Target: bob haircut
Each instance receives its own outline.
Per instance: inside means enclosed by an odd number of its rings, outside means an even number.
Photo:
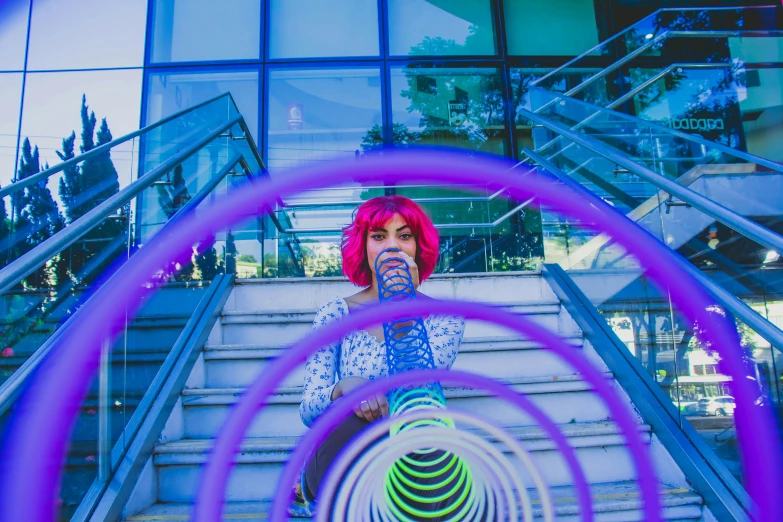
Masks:
[[[431,220],[420,206],[408,198],[400,196],[380,196],[368,200],[359,207],[352,223],[343,229],[341,244],[341,250],[343,261],[343,272],[354,285],[361,286],[370,286],[372,279],[372,273],[367,258],[366,244],[368,231],[382,228],[396,214],[400,215],[410,227],[417,245],[415,261],[418,267],[420,283],[424,282],[434,271],[439,253],[439,235]]]

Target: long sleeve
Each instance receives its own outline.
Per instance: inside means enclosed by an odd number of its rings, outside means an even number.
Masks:
[[[428,337],[434,360],[438,368],[450,369],[454,363],[464,334],[465,322],[462,318],[450,316],[433,316],[429,318],[428,331]]]
[[[305,363],[305,375],[303,392],[299,410],[302,422],[309,427],[312,423],[329,405],[334,387],[339,379],[339,352],[342,343],[338,343],[325,347],[310,355]],[[333,300],[325,304],[316,315],[313,324],[313,330],[317,329],[334,321],[345,315],[346,311],[340,301]]]

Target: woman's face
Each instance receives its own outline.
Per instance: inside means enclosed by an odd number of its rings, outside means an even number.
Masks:
[[[417,248],[416,240],[410,228],[405,221],[398,213],[391,217],[382,228],[367,231],[366,245],[367,258],[371,271],[375,274],[375,262],[379,254],[383,251],[390,248],[397,248],[414,259],[416,258]],[[387,253],[383,258],[393,256]]]

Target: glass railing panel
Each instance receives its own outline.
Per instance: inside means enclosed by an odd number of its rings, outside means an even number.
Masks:
[[[760,299],[775,289],[768,280],[759,278],[755,272],[762,268],[766,270],[779,267],[781,262],[776,253],[704,212],[690,206],[662,191],[649,180],[618,166],[607,159],[582,146],[564,138],[557,141],[548,159],[555,167],[651,233],[729,291],[742,298],[754,297]],[[773,231],[783,233],[783,217],[777,204],[783,191],[783,172],[758,170],[757,165],[708,163],[698,165],[677,178],[679,183],[740,215],[747,217]],[[625,254],[615,251],[609,238],[597,237],[572,248],[573,243],[560,240],[559,244],[568,244],[567,257],[559,262],[570,267],[586,267],[622,263]],[[545,229],[548,237],[562,236],[573,224],[548,219],[545,212]],[[661,164],[661,158],[654,158],[651,167]],[[543,141],[551,142],[552,134],[543,136]],[[544,244],[548,261],[553,259]]]
[[[684,319],[670,301],[667,294],[655,287],[641,271],[619,271],[612,267],[589,270],[570,269],[569,274],[596,306],[603,317],[651,377],[669,397],[679,412],[679,423],[689,423],[707,445],[738,480],[743,481],[741,470],[734,416],[736,405],[732,392],[732,379],[721,366],[721,359],[715,350],[700,339],[701,330]],[[778,364],[783,356],[779,348],[774,348],[742,322],[734,320],[748,373],[757,387],[757,403],[774,405],[779,415],[780,393]],[[709,311],[726,316],[725,311],[717,304]],[[605,286],[596,284],[599,279]]]
[[[185,113],[137,137],[114,146],[105,152],[81,161],[50,176],[45,180],[8,195],[0,200],[0,267],[7,265],[70,224],[122,189],[142,174],[201,139],[206,132],[238,114],[229,97],[224,96]],[[25,141],[16,180],[22,180],[46,169],[49,165],[41,165],[37,149]],[[82,144],[77,151],[73,136],[64,139],[58,155],[64,162],[107,142],[111,135],[99,133],[96,140],[89,148]],[[31,275],[25,283],[28,288],[56,287],[59,267],[49,267],[50,276],[42,272]],[[98,241],[114,235],[116,226],[107,223],[94,239]],[[82,253],[74,249],[72,255],[76,264],[70,271],[77,271]],[[127,216],[120,214],[114,220],[127,220]],[[92,247],[83,245],[89,257]]]
[[[70,317],[151,237],[187,207],[197,212],[217,196],[248,181],[252,168],[261,171],[254,156],[246,160],[234,143],[241,143],[241,129],[237,126],[199,148],[168,172],[162,172],[154,182],[94,225],[87,233],[53,256],[17,286],[0,297],[4,350],[0,359],[0,383],[8,381],[25,361],[47,342]],[[194,245],[191,263],[169,267],[156,275],[154,283],[160,289],[146,299],[137,313],[128,312],[128,322],[124,331],[107,346],[107,356],[84,404],[72,438],[63,485],[60,518],[68,520],[101,469],[111,471],[111,449],[128,443],[139,420],[131,422],[138,406],[212,280],[220,273],[235,272],[240,250],[232,245],[232,237],[252,230],[252,225],[235,232],[222,232],[209,244]],[[4,414],[3,422],[14,413],[12,409]],[[106,468],[98,465],[102,462],[109,462]]]
[[[128,322],[124,331],[114,342],[108,361],[109,369],[107,403],[110,413],[109,448],[119,443],[123,448],[130,440],[130,434],[125,429],[138,406],[176,342],[200,300],[204,296],[211,281],[201,281],[179,282],[174,280],[164,284],[143,300],[142,305],[135,313],[128,311]],[[100,388],[96,385],[91,392],[89,400],[100,401]]]
[[[782,171],[774,162],[757,160],[736,150],[741,138],[741,130],[731,129],[710,118],[689,118],[687,123],[703,128],[706,135],[715,140],[715,144],[683,132],[670,132],[667,128],[616,112],[602,109],[551,92],[551,99],[557,101],[548,106],[541,115],[555,122],[585,134],[628,155],[635,161],[673,180],[677,180],[686,185],[694,178],[708,172],[721,173],[727,176],[732,173],[748,176],[753,173],[766,175]],[[540,130],[536,136],[535,144],[539,152],[547,156],[556,154],[557,148],[563,149],[562,138],[553,138],[554,134],[548,131]]]
[[[119,191],[132,181],[138,168],[139,138],[134,138],[115,147],[105,153],[80,162],[50,176],[46,179],[10,194],[0,199],[0,268],[22,256]],[[63,276],[61,266],[52,266],[30,275],[24,284],[27,289],[43,289],[55,287]],[[17,180],[22,180],[46,169],[49,165],[40,165],[37,149],[28,149],[27,144],[23,148]],[[63,141],[63,151],[57,152],[64,161],[70,159],[80,152],[74,149],[74,140],[68,139]]]
[[[178,117],[159,126],[143,135],[141,140],[142,164],[140,175],[145,173],[202,138],[210,131],[222,123],[229,121],[239,115],[237,110],[230,97],[226,95],[198,107]]]
[[[695,134],[739,148],[752,149],[762,156],[775,152],[769,147],[763,147],[763,139],[779,129],[777,114],[781,105],[776,86],[780,84],[782,70],[780,33],[737,33],[745,36],[706,36],[702,33],[694,33],[686,37],[669,36],[618,69],[611,67],[567,92],[573,98],[661,123],[683,132]],[[537,95],[534,82],[529,89],[531,107],[539,112],[548,108],[546,95]],[[559,85],[553,85],[546,90],[563,92]]]
[[[647,51],[652,48],[660,49],[660,41],[665,38],[665,33],[680,31],[765,31],[778,29],[780,13],[772,6],[766,7],[687,9],[664,9],[656,12],[617,34],[616,36],[604,42],[598,47],[573,60],[534,83],[538,87],[554,90],[555,86],[575,71],[593,66],[597,57],[604,57],[609,60],[604,67],[625,57],[648,52],[653,53],[658,51]],[[691,47],[686,47],[684,57],[695,50]],[[618,80],[609,76],[608,83],[614,83]]]
[[[243,177],[248,174],[241,164],[227,165],[230,160],[241,155],[235,144],[235,140],[229,135],[214,139],[180,163],[175,166],[155,182],[155,186],[148,189],[140,200],[142,206],[138,209],[139,219],[139,231],[142,243],[152,236],[181,208],[193,198],[200,196],[205,189],[210,193],[210,183],[219,175],[234,177]],[[240,132],[239,125],[235,125],[230,129],[231,133]],[[229,172],[220,172],[225,168],[229,168]]]
[[[341,275],[340,235],[343,228],[350,223],[357,207],[367,198],[386,193],[408,197],[419,203],[432,218],[441,238],[439,263],[435,270],[440,273],[503,271],[533,269],[543,258],[541,235],[541,216],[536,203],[532,201],[512,202],[501,186],[464,186],[446,187],[401,183],[391,187],[380,187],[385,192],[360,194],[361,200],[320,200],[318,206],[309,201],[289,200],[285,208],[279,209],[274,214],[283,229],[279,231],[271,218],[265,220],[265,251],[270,252],[265,258],[263,271],[266,277],[306,276],[311,277]],[[300,268],[293,262],[297,247],[301,253],[302,262]]]

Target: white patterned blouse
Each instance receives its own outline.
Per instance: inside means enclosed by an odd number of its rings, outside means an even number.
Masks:
[[[369,380],[388,375],[385,345],[365,330],[353,332],[343,337],[341,343],[326,347],[309,356],[306,362],[304,386],[300,409],[300,416],[304,424],[309,427],[312,423],[331,403],[331,394],[336,383],[343,378],[350,376],[358,376]],[[441,315],[430,315],[424,322],[435,363],[439,369],[450,369],[456,358],[465,328],[465,322],[463,318]],[[318,328],[349,314],[348,305],[343,298],[338,297],[324,304],[316,315],[313,324],[313,330]]]

